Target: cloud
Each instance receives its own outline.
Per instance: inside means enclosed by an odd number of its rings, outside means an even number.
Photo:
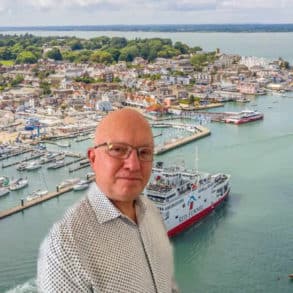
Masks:
[[[293,1],[291,0],[247,0],[243,1],[235,0],[217,0],[217,6],[218,8],[242,10],[243,9],[260,9],[258,8],[267,9],[276,9],[293,7]]]
[[[25,0],[27,1],[20,0],[1,0],[0,7],[0,12],[10,8],[12,9],[16,9],[20,7],[34,10],[53,9],[95,9],[112,10],[144,9],[148,9],[173,10],[175,11],[180,10],[184,11],[197,10],[202,10],[214,8],[216,7],[216,0],[180,0],[182,1],[174,0],[150,0],[148,1],[142,0],[76,0]]]
[[[0,25],[4,26],[47,25],[62,25],[113,24],[146,24],[155,23],[159,24],[168,23],[218,23],[259,22],[293,22],[293,17],[291,12],[293,7],[293,0],[0,0]]]
[[[119,0],[24,0],[0,0],[0,11],[4,12],[9,9],[15,10],[22,9],[31,9],[37,11],[47,9],[65,9],[74,10],[78,9],[87,10],[95,9],[102,10],[121,10],[123,11],[131,9],[161,11],[200,11],[204,10],[227,9],[235,10],[260,8],[267,9],[293,7],[293,0],[179,0]]]

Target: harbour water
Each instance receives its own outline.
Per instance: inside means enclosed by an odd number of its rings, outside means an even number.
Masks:
[[[209,123],[205,125],[213,132],[210,136],[178,148],[157,158],[166,162],[185,163],[187,167],[195,167],[195,150],[197,145],[199,155],[198,168],[203,171],[214,172],[220,171],[231,174],[232,190],[230,199],[222,208],[216,211],[201,222],[172,240],[174,245],[176,276],[177,281],[183,293],[228,293],[243,292],[247,293],[262,292],[274,293],[279,292],[288,293],[293,291],[293,282],[288,279],[288,274],[293,272],[293,235],[292,231],[293,215],[292,211],[293,203],[292,169],[293,163],[292,149],[293,141],[293,92],[284,97],[271,95],[257,97],[249,104],[227,103],[223,111],[238,111],[247,107],[264,112],[264,120],[238,126],[219,123]],[[55,221],[62,216],[66,208],[82,197],[82,193],[71,192],[20,213],[4,219],[0,221],[0,292],[36,292],[34,282],[38,249],[41,241]],[[33,173],[27,173],[32,179],[30,184],[24,192],[45,183],[51,191],[63,178],[84,176],[88,170],[82,170],[69,175],[68,170],[63,168],[52,172],[43,168]],[[248,46],[240,49],[236,38],[243,38],[243,34],[235,34],[235,40],[230,43],[230,50],[245,55],[256,55],[262,44],[255,34],[245,34]],[[19,191],[0,199],[0,210],[8,207],[19,201],[23,194]],[[289,51],[293,43],[293,32],[284,42],[280,42],[278,52],[287,52],[288,56],[281,56],[285,59],[293,61],[293,55]],[[78,143],[71,143],[74,151],[85,152],[92,141],[88,140]],[[274,58],[276,53],[274,49],[275,39],[274,34],[270,33],[271,46],[263,47],[264,53],[270,49],[272,53],[263,57]],[[0,176],[7,175],[12,176],[17,171],[12,167],[0,170]],[[215,46],[221,48],[226,46],[224,39]],[[217,33],[218,41],[225,34]],[[203,38],[210,38],[210,34],[202,34]],[[154,135],[161,131],[154,128]],[[164,129],[163,136],[167,136],[168,132]]]

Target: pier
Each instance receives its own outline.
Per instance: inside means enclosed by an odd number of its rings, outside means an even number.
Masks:
[[[41,152],[33,156],[22,159],[22,160],[9,163],[5,164],[2,164],[2,168],[5,168],[15,165],[25,162],[39,158],[44,155],[44,152]]]
[[[164,153],[188,143],[201,138],[207,136],[211,134],[210,130],[202,126],[196,126],[196,127],[198,130],[199,131],[189,136],[182,138],[180,138],[176,140],[169,143],[164,144],[163,146],[159,146],[155,148],[154,154],[157,155]]]
[[[26,201],[25,199],[21,199],[21,204],[15,207],[2,211],[0,211],[0,219],[2,219],[17,213],[22,212],[26,209],[32,207],[41,203],[49,200],[58,196],[66,193],[72,190],[74,184],[70,186],[65,188],[59,189],[55,192],[48,193],[47,195],[44,195],[30,201]],[[87,179],[92,182],[94,179],[94,177],[90,178]]]
[[[7,155],[2,156],[0,157],[0,161],[3,160],[16,156],[17,156],[30,152],[34,151],[33,150],[32,148],[28,148],[21,150],[10,153]]]

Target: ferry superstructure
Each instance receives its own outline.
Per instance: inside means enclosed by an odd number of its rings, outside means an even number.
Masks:
[[[163,164],[160,162],[153,168],[150,182],[144,190],[144,194],[153,201],[160,211],[165,223],[169,237],[175,236],[184,230],[208,215],[228,197],[230,190],[230,175],[220,173],[216,174],[212,174],[195,171],[189,171],[182,167],[163,167]]]

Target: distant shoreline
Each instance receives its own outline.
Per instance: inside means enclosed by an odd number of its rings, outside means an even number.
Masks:
[[[263,32],[293,32],[293,22],[288,24],[183,24],[179,25],[171,24],[155,25],[151,24],[147,25],[84,25],[76,26],[78,25],[66,26],[26,26],[20,27],[10,26],[0,27],[0,33],[7,31],[111,31],[134,32],[181,32],[179,33],[186,32],[235,32],[235,33],[242,32],[246,33]]]

